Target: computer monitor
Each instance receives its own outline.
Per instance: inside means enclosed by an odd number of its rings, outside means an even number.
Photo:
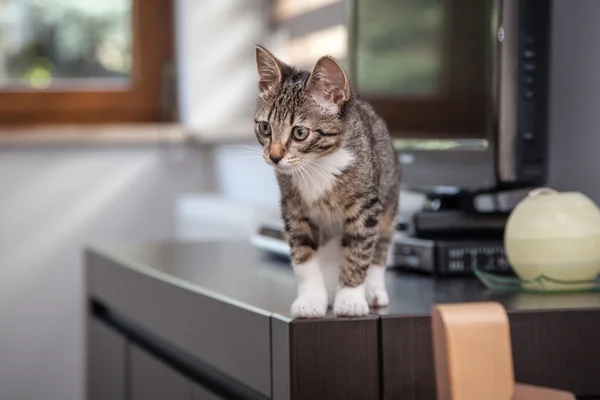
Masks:
[[[490,190],[542,185],[546,180],[547,156],[548,83],[550,36],[550,1],[543,0],[352,0],[348,2],[349,16],[349,72],[360,96],[370,101],[386,121],[404,168],[403,182],[409,186],[433,189],[439,186],[457,187],[469,191]]]

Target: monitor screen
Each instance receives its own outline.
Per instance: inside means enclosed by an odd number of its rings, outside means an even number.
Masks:
[[[332,54],[342,62],[359,96],[370,102],[385,121],[405,169],[403,183],[424,186],[439,185],[478,189],[503,186],[541,185],[545,180],[547,160],[548,75],[549,67],[551,2],[543,0],[314,0],[304,2],[277,0],[288,5],[280,19],[286,33],[288,61],[295,65],[310,67],[321,54]]]
[[[355,0],[351,4],[351,17],[349,27],[351,73],[359,95],[371,102],[386,121],[392,135],[397,138],[462,139],[486,139],[487,109],[489,105],[492,75],[489,68],[494,27],[490,26],[490,15],[493,11],[493,1],[482,0]],[[433,147],[458,145],[455,140],[418,142],[412,140],[402,144]],[[485,142],[469,140],[465,146],[481,146]]]

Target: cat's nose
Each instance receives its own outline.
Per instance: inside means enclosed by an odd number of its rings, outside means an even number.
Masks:
[[[281,160],[284,157],[281,155],[269,155],[270,160],[274,162],[273,163],[277,165]]]

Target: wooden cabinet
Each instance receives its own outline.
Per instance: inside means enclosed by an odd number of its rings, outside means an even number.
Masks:
[[[386,309],[363,318],[335,318],[292,320],[288,310],[296,292],[292,269],[238,242],[135,245],[128,250],[88,252],[88,297],[93,315],[118,331],[116,335],[92,323],[90,331],[90,348],[96,352],[90,356],[90,400],[173,399],[216,400],[206,387],[211,387],[225,397],[263,400],[318,399],[377,399],[428,400],[436,397],[430,310],[434,304],[488,301],[499,301],[506,308],[510,321],[515,378],[520,382],[570,391],[580,396],[599,396],[598,368],[592,368],[600,357],[600,298],[595,292],[547,296],[500,294],[482,289],[481,283],[474,279],[432,280],[426,277],[390,271],[387,282],[391,303]]]
[[[90,317],[88,323],[88,400],[126,400],[127,376],[126,370],[127,366],[127,349],[128,345],[126,339],[100,321]]]
[[[215,395],[201,386],[196,384],[193,384],[192,391],[192,400],[223,400],[222,398]]]
[[[166,363],[144,349],[129,341],[119,332],[100,320],[90,317],[88,325],[88,377],[87,400],[220,400],[221,398],[194,382]]]
[[[130,344],[130,380],[131,400],[192,400],[192,382],[172,368],[144,350],[135,345]]]
[[[590,399],[600,393],[600,382],[597,378],[598,368],[589,368],[600,355],[600,346],[596,345],[600,329],[600,311],[585,311],[554,310],[543,313],[523,312],[509,314],[515,379],[522,383],[565,390]],[[385,399],[416,400],[437,398],[431,322],[429,315],[400,317],[391,315],[381,317],[380,330],[381,350]]]

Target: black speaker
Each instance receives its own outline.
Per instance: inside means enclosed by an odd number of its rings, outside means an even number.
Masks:
[[[551,23],[551,0],[495,0],[497,9],[492,15],[497,24],[495,68],[496,74],[496,92],[497,164],[498,182],[506,185],[515,184],[533,186],[542,185],[546,182],[548,159],[548,124]]]

